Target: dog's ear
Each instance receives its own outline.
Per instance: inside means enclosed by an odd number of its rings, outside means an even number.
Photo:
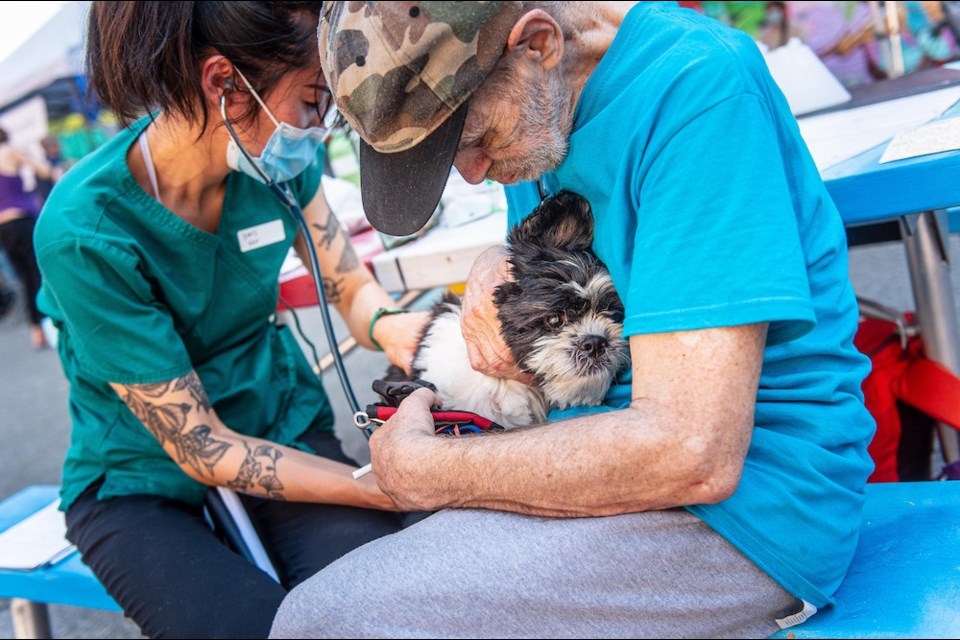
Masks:
[[[512,245],[518,242],[530,242],[540,245],[552,246],[569,250],[582,250],[591,248],[593,237],[593,220],[591,208],[587,199],[571,191],[563,190],[546,199],[511,232],[509,240]]]
[[[495,306],[500,307],[508,300],[518,298],[522,293],[522,287],[514,281],[506,281],[494,288],[493,295],[493,299]]]

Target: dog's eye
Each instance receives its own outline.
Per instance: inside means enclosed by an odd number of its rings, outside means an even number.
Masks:
[[[554,314],[547,317],[545,321],[547,326],[552,329],[556,329],[562,326],[564,319],[562,314]]]

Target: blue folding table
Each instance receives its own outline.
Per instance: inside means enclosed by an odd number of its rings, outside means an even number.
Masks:
[[[950,151],[883,163],[879,162],[888,143],[883,143],[824,170],[820,173],[846,225],[855,225],[899,219],[901,234],[906,250],[918,321],[927,356],[960,375],[960,328],[950,278],[949,242],[946,209],[960,206],[960,151]],[[948,464],[947,471],[960,479],[960,440],[956,431],[941,424],[940,438],[944,459]],[[838,125],[856,116],[852,111],[835,113]],[[944,112],[943,117],[959,117],[960,111],[956,106]]]

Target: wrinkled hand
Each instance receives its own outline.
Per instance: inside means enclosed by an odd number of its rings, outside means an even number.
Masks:
[[[505,249],[497,247],[486,251],[476,260],[469,274],[462,302],[461,330],[466,343],[471,366],[476,371],[493,377],[512,379],[529,384],[533,382],[533,376],[520,370],[517,366],[509,349],[501,336],[501,327],[493,300],[493,291],[498,285],[512,279]]]
[[[374,431],[369,441],[371,456],[371,465],[379,486],[402,510],[417,511],[432,511],[444,506],[444,496],[434,489],[431,480],[431,470],[424,461],[430,448],[437,446],[439,439],[435,434],[434,422],[430,412],[432,406],[439,406],[441,402],[435,392],[421,387],[408,396],[400,405],[395,415]]]
[[[381,317],[374,326],[374,337],[383,348],[386,356],[391,363],[403,369],[407,374],[411,373],[412,362],[416,351],[423,328],[429,318],[429,312],[423,311],[390,315]]]

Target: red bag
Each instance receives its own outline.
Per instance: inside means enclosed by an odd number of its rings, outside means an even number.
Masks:
[[[936,423],[940,421],[960,430],[960,379],[942,366],[925,357],[920,336],[910,334],[909,327],[913,320],[913,314],[904,314],[905,323],[869,317],[862,318],[854,342],[857,348],[871,359],[873,369],[862,384],[866,406],[876,420],[877,431],[867,450],[877,465],[868,482],[883,482],[931,479],[931,462],[933,435]]]

